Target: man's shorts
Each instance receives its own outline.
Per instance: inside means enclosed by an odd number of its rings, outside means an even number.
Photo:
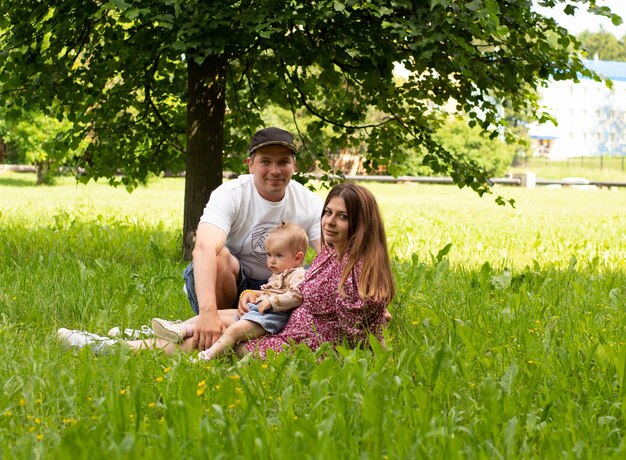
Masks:
[[[196,315],[199,314],[199,308],[198,301],[195,290],[194,274],[193,261],[183,270],[184,286],[184,290],[187,296],[192,309]],[[237,295],[233,304],[227,308],[237,308],[240,294],[246,289],[259,290],[261,285],[266,284],[268,280],[258,280],[246,277],[244,274],[240,263],[240,271],[238,279]]]
[[[285,326],[290,316],[290,312],[273,312],[259,313],[258,306],[254,303],[248,303],[249,311],[242,316],[239,320],[247,320],[258,324],[271,334],[275,334],[281,331]]]

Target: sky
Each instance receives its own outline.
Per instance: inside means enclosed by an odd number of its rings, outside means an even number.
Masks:
[[[557,7],[550,9],[537,8],[537,10],[547,16],[553,17],[559,24],[568,29],[571,34],[577,35],[585,30],[589,30],[593,32],[598,32],[601,28],[605,31],[610,32],[620,39],[626,34],[626,0],[597,0],[597,6],[608,6],[615,13],[622,17],[624,24],[615,27],[608,18],[599,17],[582,10],[578,10],[574,16],[570,16],[563,13],[563,5],[558,5]]]

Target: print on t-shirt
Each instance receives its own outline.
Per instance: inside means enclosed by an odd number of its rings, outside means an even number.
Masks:
[[[262,222],[253,227],[250,233],[250,238],[247,237],[243,240],[249,242],[250,247],[242,247],[240,253],[240,263],[246,277],[254,279],[261,279],[265,278],[261,274],[255,273],[251,266],[246,261],[252,262],[253,260],[265,266],[266,260],[265,243],[268,233],[276,227],[279,224],[277,222]]]

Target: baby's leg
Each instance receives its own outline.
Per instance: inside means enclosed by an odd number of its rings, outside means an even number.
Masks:
[[[222,355],[227,351],[233,348],[237,343],[265,335],[267,332],[263,327],[256,323],[248,320],[240,320],[228,327],[220,339],[216,342],[208,349],[199,354],[199,358],[208,360]]]

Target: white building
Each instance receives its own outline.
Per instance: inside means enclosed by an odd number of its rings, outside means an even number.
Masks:
[[[557,160],[585,156],[626,156],[626,62],[586,60],[585,65],[603,77],[612,80],[613,88],[609,90],[604,83],[581,77],[579,83],[568,81],[553,81],[545,88],[540,88],[540,105],[546,107],[548,112],[558,121],[558,127],[550,123],[541,125],[533,124],[529,133],[532,140],[536,156],[542,156]]]

